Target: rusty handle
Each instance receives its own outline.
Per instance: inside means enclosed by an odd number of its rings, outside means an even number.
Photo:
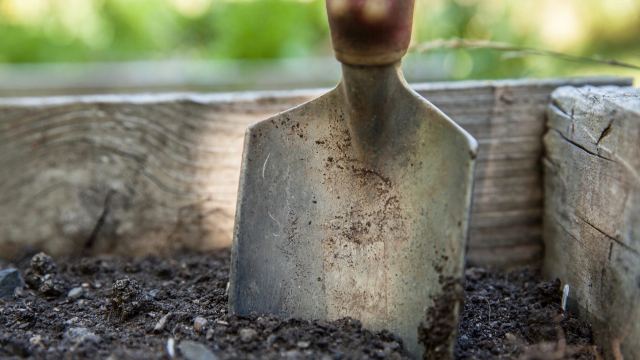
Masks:
[[[400,60],[405,54],[410,43],[413,16],[414,0],[326,0],[327,11],[331,33],[332,40],[336,58],[344,64],[373,66],[390,64]]]

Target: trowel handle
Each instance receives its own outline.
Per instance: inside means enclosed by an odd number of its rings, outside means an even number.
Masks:
[[[333,45],[337,59],[343,63],[351,65],[387,65],[400,60],[406,52],[410,42],[413,16],[414,0],[326,0],[327,10]]]

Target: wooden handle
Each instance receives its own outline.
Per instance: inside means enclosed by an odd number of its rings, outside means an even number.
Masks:
[[[413,16],[414,0],[326,0],[327,10],[333,45],[337,59],[343,63],[351,65],[387,65],[400,60],[405,54],[410,43]]]

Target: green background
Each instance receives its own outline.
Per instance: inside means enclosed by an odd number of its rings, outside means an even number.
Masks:
[[[0,63],[111,62],[146,60],[265,59],[328,56],[332,55],[323,0],[298,1],[284,0],[0,0]],[[456,37],[497,41],[585,56],[600,56],[640,64],[640,0],[417,0],[413,40],[416,44],[440,38]],[[527,56],[489,50],[443,50],[432,53],[449,73],[450,79],[473,79],[597,75],[606,74],[639,77],[638,71],[591,64],[575,63],[547,57]]]

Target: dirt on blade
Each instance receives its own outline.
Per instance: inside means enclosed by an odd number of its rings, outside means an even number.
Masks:
[[[422,357],[426,360],[446,360],[450,358],[450,348],[446,344],[454,344],[450,339],[455,338],[457,333],[458,311],[465,298],[464,292],[462,289],[462,282],[460,279],[448,278],[441,276],[438,282],[444,287],[441,295],[433,299],[435,304],[426,310],[426,319],[420,325],[418,329],[419,342],[424,346],[425,350]]]

